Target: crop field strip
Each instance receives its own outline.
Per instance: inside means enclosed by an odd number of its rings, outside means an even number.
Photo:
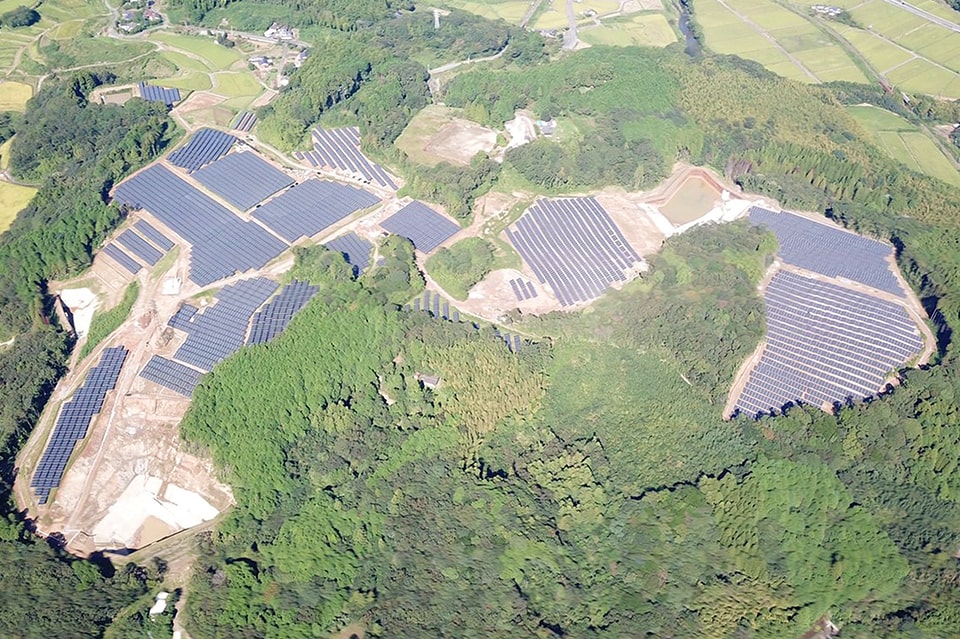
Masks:
[[[223,288],[216,293],[217,302],[202,313],[197,313],[185,324],[181,322],[179,328],[187,333],[187,339],[175,353],[174,358],[178,361],[206,371],[212,370],[215,365],[238,350],[246,341],[248,325],[255,312],[276,290],[278,286],[275,282],[264,278],[251,278]]]
[[[417,250],[428,253],[461,230],[459,225],[432,209],[424,203],[415,200],[402,208],[397,212],[382,222],[380,226],[389,232],[409,239]]]
[[[244,132],[250,132],[257,121],[257,118],[254,112],[248,111],[243,111],[238,116],[233,125],[232,129]]]
[[[529,265],[541,284],[549,284],[563,307],[597,298],[614,282],[628,280],[625,271],[641,261],[640,257],[628,243],[609,215],[593,197],[580,198],[542,199],[529,208],[506,233],[511,243]]]
[[[291,320],[310,300],[318,291],[320,287],[311,285],[305,281],[293,280],[290,284],[286,285],[281,292],[269,302],[254,316],[247,344],[259,344],[268,342],[284,331]]]
[[[814,221],[785,211],[779,213],[759,207],[751,207],[749,214],[751,224],[766,227],[776,235],[779,246],[778,255],[786,263],[830,277],[846,278],[902,297],[905,293],[890,268],[888,260],[893,254],[892,246],[842,230],[834,226]]]
[[[510,279],[509,283],[514,294],[518,301],[523,301],[528,299],[537,298],[537,293],[535,287],[531,281],[520,278]]]
[[[203,375],[201,372],[177,362],[154,354],[138,376],[187,397],[191,396]]]
[[[148,84],[141,81],[138,85],[139,94],[141,98],[147,101],[164,103],[168,106],[172,106],[175,103],[180,101],[181,97],[179,89],[175,88],[166,88]]]
[[[147,264],[153,266],[162,258],[163,254],[151,245],[144,239],[129,228],[120,234],[117,238],[117,242],[123,246]]]
[[[359,237],[354,232],[350,232],[327,242],[324,246],[331,250],[341,253],[344,257],[347,263],[353,267],[355,277],[361,274],[371,265],[373,249],[373,245],[369,242]]]
[[[294,153],[294,157],[315,167],[338,170],[360,176],[367,181],[392,190],[396,190],[396,184],[382,167],[366,157],[360,149],[360,133],[358,127],[342,127],[344,128],[326,129],[315,128],[312,132],[314,147],[312,151]]]
[[[449,302],[436,293],[427,290],[410,303],[404,305],[403,309],[408,312],[425,312],[437,319],[460,323],[461,319],[459,311],[451,306]],[[503,332],[494,327],[494,335],[503,340],[510,352],[518,353],[522,345],[522,339],[520,335]],[[473,327],[479,331],[480,327],[478,324],[473,323]]]
[[[187,144],[171,153],[167,159],[171,164],[186,169],[190,172],[195,171],[226,154],[237,140],[234,136],[221,131],[209,128],[203,128],[196,132]]]
[[[172,241],[161,233],[161,232],[144,220],[139,220],[133,225],[143,236],[149,240],[160,249],[165,252],[171,250],[175,245]]]
[[[286,240],[292,243],[300,238],[313,236],[357,211],[364,209],[379,203],[379,198],[363,190],[333,182],[310,179],[289,189],[255,210],[251,215]]]
[[[115,201],[130,207],[148,211],[191,245],[190,280],[204,286],[235,273],[261,268],[289,247],[255,223],[242,220],[226,208],[192,186],[162,165],[154,165],[119,185],[114,194]]]
[[[111,243],[103,247],[102,252],[111,258],[124,269],[132,274],[136,275],[141,270],[142,265],[131,257],[125,252],[114,244]]]
[[[52,490],[58,487],[70,457],[78,441],[82,440],[86,435],[93,416],[100,412],[107,392],[114,388],[128,351],[123,346],[105,349],[97,366],[91,369],[82,385],[68,402],[64,403],[54,427],[53,433],[35,470],[30,486],[35,489],[40,504],[46,503]]]
[[[789,404],[804,403],[820,407],[870,397],[879,391],[886,376],[922,350],[923,341],[918,329],[904,309],[897,304],[793,273],[781,271],[771,281],[764,296],[767,309],[767,344],[762,356],[736,403],[737,412],[752,416],[779,411]]]
[[[285,173],[251,152],[235,152],[218,159],[192,174],[195,179],[205,187],[242,211],[246,211],[279,191],[293,184],[295,180]]]

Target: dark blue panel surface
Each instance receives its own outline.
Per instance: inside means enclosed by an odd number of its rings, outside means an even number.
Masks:
[[[385,220],[380,224],[384,229],[397,235],[410,239],[417,250],[428,253],[462,229],[456,223],[435,211],[420,201],[413,201]]]
[[[185,146],[179,148],[169,155],[167,159],[172,164],[186,169],[191,172],[199,169],[206,164],[215,160],[226,154],[236,141],[235,137],[227,133],[209,128],[203,128],[196,132]]]
[[[174,243],[155,228],[144,220],[138,220],[134,225],[137,230],[157,247],[164,251],[169,251],[174,247]]]
[[[394,190],[397,187],[385,170],[379,165],[369,160],[360,150],[360,133],[358,127],[346,127],[334,129],[314,129],[312,133],[315,150],[305,153],[295,153],[296,158],[309,162],[312,166],[334,169],[350,173],[367,182]]]
[[[365,191],[333,182],[311,179],[297,185],[274,198],[253,212],[252,216],[259,220],[286,240],[293,242],[302,237],[313,236],[353,213],[378,203],[380,199]]]
[[[128,229],[124,231],[118,236],[116,241],[128,249],[135,255],[148,264],[152,266],[156,264],[162,256],[162,253],[156,249],[133,231]]]
[[[203,374],[178,362],[154,355],[140,373],[139,376],[185,396],[190,397],[200,380]]]
[[[258,344],[268,342],[285,330],[295,314],[300,311],[317,292],[320,287],[310,285],[306,282],[295,280],[288,285],[258,313],[254,317],[247,344]]]
[[[251,152],[235,152],[220,159],[195,172],[194,177],[204,186],[241,210],[247,210],[282,189],[293,184],[294,180],[288,175]]]
[[[349,264],[354,267],[354,274],[358,275],[364,272],[370,265],[373,246],[370,242],[362,239],[354,233],[351,232],[334,239],[324,245],[329,249],[341,253]]]
[[[133,274],[138,273],[142,267],[137,261],[132,258],[120,248],[113,244],[109,244],[103,247],[102,252],[113,259],[126,270]]]

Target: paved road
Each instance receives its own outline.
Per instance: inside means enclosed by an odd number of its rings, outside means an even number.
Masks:
[[[960,34],[960,25],[951,21],[928,12],[912,5],[902,0],[884,0],[889,4],[901,8],[930,22],[938,25]]]

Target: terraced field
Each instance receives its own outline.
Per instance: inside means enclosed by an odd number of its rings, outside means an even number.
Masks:
[[[578,35],[584,41],[591,44],[602,44],[614,46],[648,46],[663,47],[677,41],[677,36],[664,15],[659,13],[644,13],[627,18],[611,20],[604,20],[601,25],[583,28]]]

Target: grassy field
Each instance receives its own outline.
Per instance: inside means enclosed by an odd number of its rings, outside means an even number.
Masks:
[[[696,12],[697,20],[703,29],[707,46],[718,53],[733,54],[757,61],[779,75],[805,82],[820,82],[839,81],[866,82],[867,78],[846,51],[808,19],[770,0],[723,0],[729,9],[716,0],[698,0]]]
[[[659,47],[663,47],[677,41],[677,36],[663,14],[652,13],[636,15],[628,19],[612,19],[604,20],[601,26],[586,28],[580,31],[580,38],[588,43],[616,46],[630,46],[639,45]]]
[[[172,88],[177,88],[183,91],[206,90],[211,89],[213,85],[208,74],[204,73],[188,72],[179,76],[171,77],[156,81],[165,87]]]
[[[254,96],[258,95],[262,92],[263,88],[257,80],[249,73],[245,72],[243,73],[220,73],[215,75],[215,85],[213,91],[219,95],[229,98],[237,98],[247,96]]]
[[[36,192],[35,188],[17,185],[6,182],[0,181],[0,232],[5,231],[12,223],[16,216],[29,202]],[[6,156],[5,149],[0,149]]]
[[[32,96],[33,91],[31,86],[18,82],[4,81],[0,81],[0,111],[23,111],[27,102]]]
[[[895,114],[873,106],[854,106],[848,108],[849,113],[865,128],[872,133],[879,147],[891,157],[901,162],[912,169],[940,179],[951,184],[960,186],[960,174],[955,165],[920,128]]]
[[[452,6],[489,19],[501,19],[512,24],[519,24],[522,18],[529,7],[529,2],[522,0],[485,1],[481,0],[448,0],[447,4]]]
[[[151,35],[150,39],[193,54],[207,61],[210,70],[226,70],[241,59],[241,55],[237,50],[218,45],[212,38],[191,36],[167,33],[156,33]]]
[[[207,65],[203,62],[180,52],[172,51],[163,51],[161,56],[173,63],[177,68],[186,71],[193,71],[206,73],[210,70]]]
[[[427,151],[426,147],[435,134],[446,125],[455,120],[460,113],[456,110],[448,107],[437,105],[429,105],[417,113],[393,144],[409,156],[413,161],[433,167],[444,159]]]
[[[0,170],[7,170],[9,163],[9,150],[13,141],[13,137],[5,142],[0,146]]]

